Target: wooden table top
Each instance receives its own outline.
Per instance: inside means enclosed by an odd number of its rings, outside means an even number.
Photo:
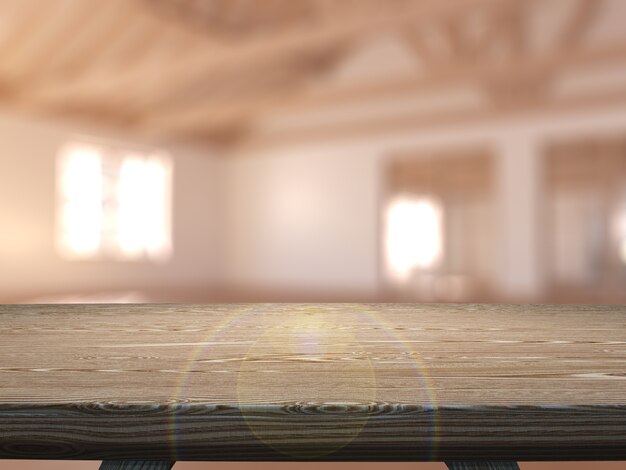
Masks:
[[[231,460],[463,460],[472,459],[547,460],[626,459],[626,306],[386,304],[293,304],[119,305],[0,305],[0,458]]]

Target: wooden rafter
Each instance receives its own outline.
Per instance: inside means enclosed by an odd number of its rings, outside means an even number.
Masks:
[[[212,75],[216,75],[218,80],[225,75],[236,76],[244,68],[255,66],[260,73],[265,64],[278,62],[296,55],[306,56],[308,52],[317,50],[325,44],[331,46],[348,38],[366,37],[381,30],[395,29],[399,24],[409,24],[424,16],[447,14],[454,11],[466,12],[477,5],[496,2],[499,0],[450,0],[442,2],[430,0],[418,2],[409,2],[407,7],[398,12],[389,7],[376,16],[368,16],[356,9],[350,17],[338,15],[321,28],[306,28],[256,41],[246,41],[234,44],[214,41],[209,38],[199,39],[194,52],[169,63],[164,63],[161,69],[159,96],[167,95],[188,87],[190,83],[200,80],[210,83]],[[152,78],[153,71],[139,68],[127,68],[119,70],[113,81],[119,85],[112,91],[117,92],[137,83],[144,83]],[[49,78],[46,87],[56,87],[62,96],[64,88],[72,90],[74,84],[67,82],[66,77],[59,77],[55,80],[54,76]]]
[[[569,17],[560,35],[556,45],[559,50],[570,47],[579,47],[584,40],[588,31],[593,24],[604,2],[603,0],[576,0],[573,14]]]
[[[6,105],[52,115],[87,117],[149,133],[176,138],[238,140],[253,132],[255,123],[277,113],[305,111],[406,95],[414,96],[436,90],[472,86],[488,95],[490,111],[540,105],[548,100],[553,82],[569,70],[626,58],[626,45],[618,42],[595,48],[586,47],[585,39],[604,5],[604,0],[571,0],[573,5],[549,49],[537,53],[530,45],[529,18],[547,4],[537,0],[421,0],[306,0],[287,9],[281,7],[286,0],[259,2],[253,0],[217,1],[220,11],[191,19],[187,15],[205,7],[203,0],[112,0],[103,4],[76,0],[52,0],[43,4],[25,0],[6,17],[15,22],[0,35],[0,101]],[[382,82],[362,82],[345,87],[319,84],[360,45],[386,33],[405,41],[421,64],[419,71]],[[231,9],[249,5],[239,19],[230,19]],[[6,0],[0,0],[0,10],[10,8]]]
[[[229,121],[235,127],[241,126],[240,122],[255,116],[283,111],[294,112],[298,110],[322,109],[327,106],[350,105],[375,97],[382,98],[406,95],[411,96],[467,85],[483,87],[491,98],[493,106],[510,109],[515,107],[526,108],[529,104],[540,105],[544,102],[554,79],[569,71],[626,58],[626,45],[616,44],[601,50],[571,49],[562,52],[558,57],[530,56],[513,64],[494,62],[481,63],[475,60],[469,60],[446,63],[430,70],[427,75],[360,87],[354,87],[307,94],[291,94],[284,90],[261,94],[239,100],[235,99],[225,102],[211,110],[207,101],[201,101],[188,108],[190,118],[186,125],[197,127],[208,122],[220,122],[223,128]],[[167,129],[167,121],[176,122],[178,118],[172,114],[160,114],[158,120],[161,129]]]

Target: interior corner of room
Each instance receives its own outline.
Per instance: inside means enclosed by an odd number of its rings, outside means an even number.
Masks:
[[[626,37],[622,23],[624,3],[616,0],[528,2],[395,2],[391,9],[369,0],[356,10],[349,2],[278,2],[235,9],[236,2],[215,2],[215,9],[203,9],[202,2],[56,0],[43,4],[29,0],[18,4],[0,3],[0,282],[0,302],[199,302],[270,301],[579,302],[617,303],[625,301],[626,259]]]

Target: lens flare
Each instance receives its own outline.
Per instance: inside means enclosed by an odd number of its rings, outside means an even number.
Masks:
[[[174,414],[172,454],[179,459],[184,456],[186,435],[182,428],[186,407],[201,396],[210,397],[207,404],[200,401],[194,404],[213,409],[220,400],[208,387],[216,383],[224,398],[225,412],[232,418],[242,419],[251,433],[261,442],[275,451],[291,458],[321,458],[335,452],[357,440],[371,419],[407,419],[407,413],[417,413],[420,429],[414,429],[417,460],[435,460],[437,451],[437,407],[427,369],[410,343],[401,336],[400,331],[381,317],[375,305],[345,304],[316,305],[310,304],[247,304],[223,309],[228,316],[216,326],[212,326],[207,336],[189,357],[186,368],[180,373],[180,385],[173,401],[182,414]],[[402,387],[408,380],[416,394],[410,403],[385,403],[380,400],[378,377],[385,381],[385,387]],[[386,357],[375,356],[368,343],[385,342]],[[393,368],[401,369],[402,374],[388,381]],[[234,403],[229,390],[236,391]],[[245,354],[241,353],[241,345],[246,345]],[[250,330],[255,332],[250,341]]]

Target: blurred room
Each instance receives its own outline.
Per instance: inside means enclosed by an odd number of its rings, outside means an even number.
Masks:
[[[622,22],[626,7],[620,0],[498,1],[279,1],[156,0],[112,1],[56,0],[3,2],[0,20],[0,159],[0,214],[0,302],[51,302],[374,301],[623,302],[626,276],[626,34]]]
[[[0,303],[97,302],[470,302],[623,303],[626,299],[626,4],[621,0],[263,0],[25,0],[0,2]]]

